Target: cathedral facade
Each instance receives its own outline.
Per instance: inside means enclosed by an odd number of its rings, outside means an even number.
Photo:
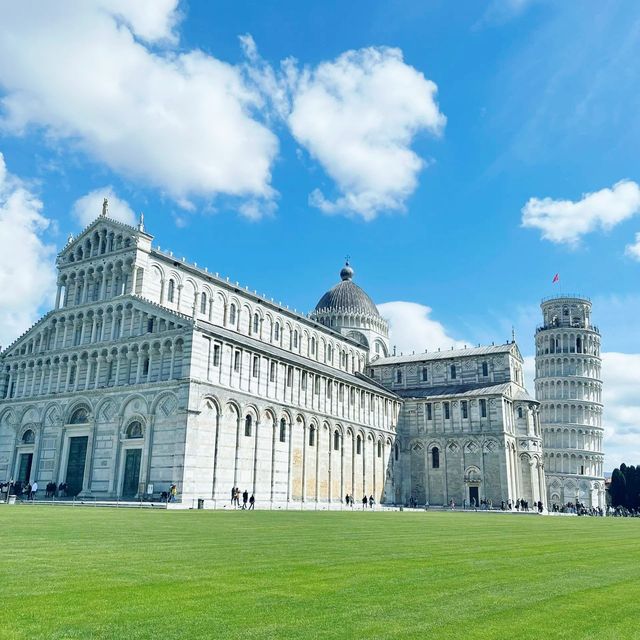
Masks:
[[[135,228],[109,218],[106,204],[101,215],[58,255],[58,288],[55,307],[0,354],[0,481],[67,484],[67,495],[112,499],[156,498],[174,483],[183,504],[202,499],[207,507],[228,506],[233,486],[255,494],[257,506],[295,508],[340,505],[347,493],[359,501],[365,494],[384,504],[440,504],[546,500],[539,404],[525,392],[522,374],[523,361],[516,343],[401,356],[390,354],[387,324],[368,295],[353,281],[354,273],[347,263],[340,273],[340,282],[321,297],[313,313],[305,316],[155,247],[142,224]]]

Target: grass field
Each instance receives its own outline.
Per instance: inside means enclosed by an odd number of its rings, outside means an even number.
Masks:
[[[640,638],[640,520],[631,519],[571,518],[440,512],[405,513],[149,511],[59,507],[1,506],[0,513],[3,552],[0,556],[0,638],[225,638],[572,638]]]

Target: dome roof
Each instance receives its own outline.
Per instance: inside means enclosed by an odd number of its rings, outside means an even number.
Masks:
[[[354,271],[347,261],[340,273],[341,281],[322,296],[315,308],[315,312],[342,311],[347,310],[351,312],[368,314],[374,316],[379,317],[379,313],[376,306],[369,296],[357,285],[353,281]]]

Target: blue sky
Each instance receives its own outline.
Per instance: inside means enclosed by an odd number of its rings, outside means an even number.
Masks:
[[[540,297],[569,290],[592,296],[605,351],[615,353],[609,363],[611,462],[630,450],[640,458],[640,423],[637,419],[640,352],[638,276],[640,272],[638,158],[640,143],[640,7],[634,2],[467,1],[287,2],[140,2],[136,9],[118,0],[89,3],[0,5],[0,148],[7,174],[0,173],[1,250],[0,283],[14,274],[15,251],[22,262],[23,295],[5,294],[0,340],[5,344],[48,307],[52,250],[81,229],[107,191],[124,218],[144,212],[147,227],[160,245],[306,312],[336,280],[345,255],[350,254],[357,280],[378,303],[414,303],[413,307],[386,305],[400,349],[434,348],[439,343],[504,341],[514,325],[523,354],[531,355]],[[13,224],[30,249],[8,246]],[[25,215],[6,204],[21,189]]]

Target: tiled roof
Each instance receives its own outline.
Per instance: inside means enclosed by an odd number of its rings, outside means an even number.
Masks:
[[[432,399],[458,397],[466,397],[470,398],[491,395],[504,395],[514,400],[527,401],[535,401],[524,389],[510,382],[496,384],[463,384],[441,385],[429,387],[418,387],[403,389],[394,389],[395,393],[402,398],[406,399],[411,398],[419,398]]]
[[[511,342],[505,344],[458,349],[400,355],[379,358],[370,364],[371,367],[401,364],[412,362],[418,362],[440,360],[463,357],[494,355],[500,353],[509,353],[515,347],[515,343]]]

